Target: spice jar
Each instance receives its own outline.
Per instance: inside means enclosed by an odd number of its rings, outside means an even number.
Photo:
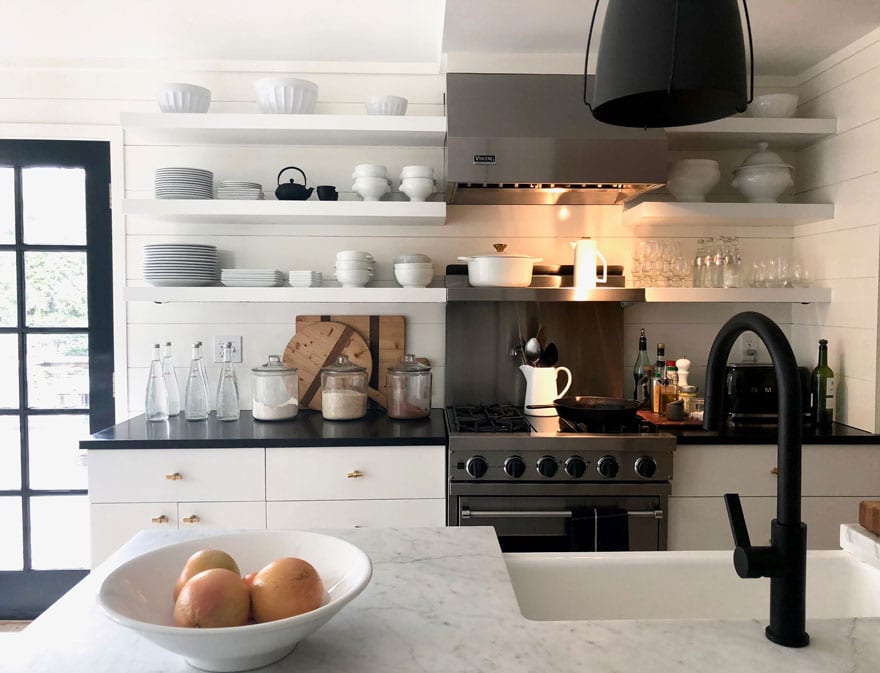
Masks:
[[[397,419],[410,419],[423,418],[430,415],[432,376],[430,366],[417,361],[413,354],[407,354],[398,366],[388,368],[386,379],[387,413],[390,418]]]
[[[321,397],[321,409],[323,418],[327,420],[348,420],[361,418],[366,414],[367,404],[367,370],[349,361],[347,356],[341,355],[334,364],[323,367],[320,372],[322,390]]]
[[[278,355],[270,355],[267,362],[258,367],[252,368],[252,414],[254,419],[263,421],[286,420],[296,417],[298,411],[298,380],[297,369],[284,364]]]

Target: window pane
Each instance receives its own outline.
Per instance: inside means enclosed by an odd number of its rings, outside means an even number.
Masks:
[[[0,497],[0,539],[2,543],[0,547],[0,571],[7,570],[23,570],[22,521],[21,500],[17,497]]]
[[[26,252],[25,257],[25,293],[27,325],[31,327],[84,327],[88,326],[87,305],[87,297],[86,252]]]
[[[89,436],[89,420],[87,415],[65,415],[63,416],[30,416],[28,420],[29,462],[30,486],[35,489],[87,489],[87,469],[82,459],[86,452],[78,450],[78,441]]]
[[[28,334],[27,340],[28,404],[30,408],[87,408],[89,404],[88,349],[88,336],[84,334]]]
[[[15,242],[14,223],[14,169],[11,167],[0,167],[0,244],[11,244]]]
[[[0,416],[0,490],[16,490],[21,488],[20,464],[20,429],[18,416]],[[0,541],[5,542],[5,538],[0,534]]]
[[[11,251],[0,252],[0,327],[17,327],[17,287],[15,253]]]
[[[0,351],[3,355],[0,359],[0,408],[19,408],[19,383],[18,360],[18,336],[14,334],[0,334]]]
[[[22,169],[22,186],[24,242],[30,244],[72,244],[86,245],[86,233],[85,171],[79,168],[35,167]]]
[[[89,564],[90,534],[88,500],[87,496],[44,496],[31,498],[31,534],[32,568],[39,570],[88,568]]]

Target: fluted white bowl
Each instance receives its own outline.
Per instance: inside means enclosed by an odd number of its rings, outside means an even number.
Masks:
[[[775,203],[783,192],[794,184],[792,173],[792,167],[787,165],[756,165],[740,167],[734,171],[735,177],[731,184],[735,188],[742,193],[749,203]]]
[[[352,179],[356,179],[362,177],[368,177],[387,178],[387,167],[383,165],[373,164],[360,164],[355,166],[352,175]]]
[[[707,193],[716,186],[720,179],[720,169],[717,161],[705,159],[686,159],[673,162],[670,167],[667,180],[667,189],[675,196],[678,201],[689,202],[703,202]]]
[[[415,265],[409,264],[394,264],[394,273],[396,281],[403,287],[427,287],[433,279],[434,273],[433,266],[429,264],[424,267],[415,268]]]
[[[313,82],[299,78],[283,77],[261,78],[255,82],[255,89],[258,105],[261,112],[279,114],[310,114],[314,112],[316,106],[318,91],[318,86]]]
[[[764,117],[787,118],[794,117],[798,107],[799,95],[788,93],[773,93],[755,96],[748,109],[751,115],[755,117]]]
[[[408,103],[407,99],[399,96],[385,95],[373,95],[368,97],[365,103],[368,115],[405,115]]]
[[[337,280],[341,283],[343,287],[363,287],[368,284],[373,275],[372,271],[365,269],[337,269],[335,273]]]
[[[374,257],[370,252],[364,251],[346,250],[337,252],[336,257],[337,261],[346,260],[368,261],[373,263]]]
[[[411,165],[402,167],[400,175],[401,180],[408,178],[423,178],[434,179],[434,171],[431,166],[417,165]]]
[[[336,260],[335,266],[336,270],[344,269],[347,270],[356,270],[360,269],[365,270],[373,270],[373,265],[371,261],[350,260]]]
[[[192,84],[182,83],[165,83],[160,86],[156,96],[158,105],[162,112],[171,113],[206,113],[210,107],[211,99],[211,91],[207,88]]]
[[[425,201],[427,197],[434,193],[434,181],[429,178],[404,178],[401,182],[400,187],[400,191],[408,196],[411,201],[418,202]]]
[[[384,195],[390,191],[390,186],[386,178],[372,177],[358,177],[351,189],[358,194],[366,201],[377,201]]]
[[[394,264],[417,263],[431,263],[431,257],[422,253],[404,253],[394,258]]]

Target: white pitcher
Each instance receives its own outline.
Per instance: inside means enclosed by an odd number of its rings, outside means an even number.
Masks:
[[[579,290],[592,289],[596,288],[597,283],[607,283],[607,263],[602,253],[598,250],[594,241],[587,236],[571,243],[574,253],[574,287]],[[596,272],[597,260],[601,260],[602,272],[602,277],[598,278]]]
[[[554,400],[565,395],[572,383],[572,373],[567,367],[538,367],[527,365],[521,365],[520,368],[526,380],[525,406],[524,413],[528,415],[541,416],[558,416],[555,408],[529,409],[527,405],[537,405],[552,404]],[[567,380],[562,390],[558,392],[558,374],[561,370],[566,374]]]

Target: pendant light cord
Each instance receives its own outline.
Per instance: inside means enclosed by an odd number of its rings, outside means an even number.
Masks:
[[[743,5],[749,41],[750,82],[750,89],[747,104],[751,104],[753,102],[754,94],[754,55],[752,34],[749,13],[746,0],[743,0]]]
[[[590,49],[594,26],[600,0],[596,0],[593,11],[589,28],[587,45],[585,57],[584,74],[583,99],[588,108],[592,111],[591,102],[587,99],[588,79],[588,66]]]
[[[672,31],[671,51],[670,62],[670,70],[667,85],[667,94],[671,94],[673,84],[675,69],[675,57],[677,41],[678,16],[679,10],[679,0],[674,0]]]

